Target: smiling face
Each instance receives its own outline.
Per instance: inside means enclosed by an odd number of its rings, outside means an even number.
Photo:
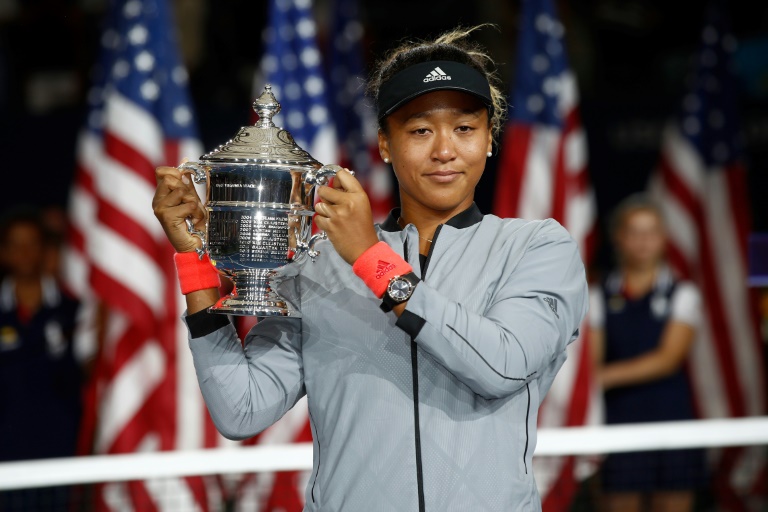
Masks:
[[[451,216],[468,208],[473,202],[475,188],[484,170],[487,154],[492,148],[492,135],[489,124],[488,111],[482,102],[472,95],[457,91],[443,90],[424,94],[407,103],[388,116],[386,120],[386,131],[379,130],[379,147],[382,157],[389,158],[399,183],[402,211],[416,215],[423,213],[432,213],[442,217]]]

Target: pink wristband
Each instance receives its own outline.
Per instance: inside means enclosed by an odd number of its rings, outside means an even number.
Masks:
[[[208,255],[204,255],[202,261],[198,256],[196,252],[186,252],[184,253],[175,253],[174,258],[181,290],[181,293],[185,295],[195,291],[211,288],[218,288],[220,285],[219,275],[213,266]]]
[[[376,297],[381,298],[384,294],[392,277],[406,274],[412,271],[412,266],[401,257],[388,245],[384,242],[378,242],[363,253],[355,262],[352,267],[354,273],[364,281],[366,285],[370,288]]]

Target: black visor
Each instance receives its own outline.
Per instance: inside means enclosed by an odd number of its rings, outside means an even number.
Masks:
[[[377,102],[378,112],[378,120],[382,119],[407,102],[425,93],[440,90],[454,90],[469,93],[479,98],[489,110],[489,117],[493,112],[493,105],[489,82],[482,73],[467,65],[452,61],[430,61],[413,65],[396,74],[380,86]]]

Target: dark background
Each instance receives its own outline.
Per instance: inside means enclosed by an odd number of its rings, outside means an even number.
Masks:
[[[686,0],[577,0],[557,2],[565,26],[569,58],[579,82],[582,118],[589,140],[589,167],[597,197],[601,226],[612,207],[626,195],[642,189],[658,158],[661,128],[679,107],[703,25],[706,2]],[[75,142],[84,118],[90,68],[97,54],[104,0],[56,1],[0,0],[0,152],[3,161],[1,211],[21,203],[65,207],[75,164]],[[199,128],[207,150],[229,139],[240,126],[249,122],[254,76],[261,54],[261,31],[266,20],[267,2],[248,0],[174,0],[174,5]],[[365,56],[370,63],[402,38],[429,37],[458,24],[495,23],[500,30],[484,29],[477,35],[495,57],[507,91],[513,83],[519,1],[390,0],[360,3],[365,31]],[[740,90],[740,104],[755,231],[768,231],[768,114],[768,4],[761,2],[725,2],[730,13],[732,31],[740,43],[735,60]],[[490,212],[497,160],[494,156],[478,189],[477,201],[483,211]],[[317,0],[315,4],[321,50],[326,46],[332,14],[332,0]],[[611,262],[606,244],[601,244],[596,264],[603,267]]]

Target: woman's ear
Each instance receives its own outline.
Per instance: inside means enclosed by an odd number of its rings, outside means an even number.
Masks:
[[[391,161],[388,138],[382,129],[378,129],[378,146],[380,155],[382,159],[387,163]]]

